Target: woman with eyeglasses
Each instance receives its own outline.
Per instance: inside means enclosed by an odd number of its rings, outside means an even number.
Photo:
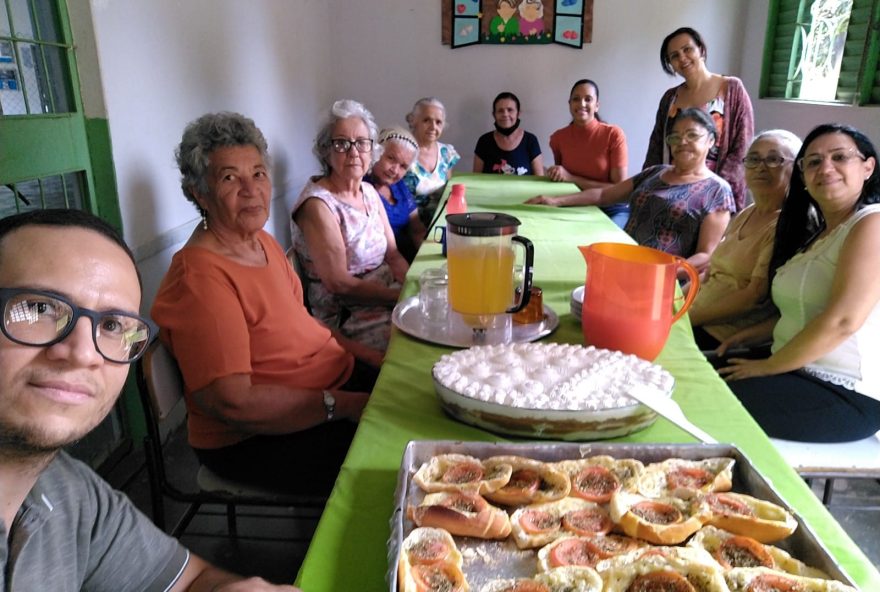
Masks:
[[[671,130],[674,117],[683,108],[699,108],[711,115],[716,124],[717,132],[716,142],[707,155],[707,166],[731,185],[738,212],[748,205],[742,163],[753,134],[754,122],[752,105],[742,81],[735,77],[711,73],[706,66],[707,47],[699,32],[689,27],[681,27],[665,37],[661,45],[660,54],[662,69],[670,76],[677,74],[684,78],[683,83],[666,91],[660,101],[643,168],[673,161],[674,155],[664,140]]]
[[[439,142],[446,125],[446,108],[437,97],[425,97],[417,100],[411,111],[405,118],[419,146],[419,153],[415,163],[405,177],[405,182],[416,199],[422,221],[428,224],[439,202],[440,197],[460,157],[453,145]]]
[[[721,343],[720,354],[735,345],[749,345],[772,339],[771,357],[760,359],[731,358],[719,370],[735,394],[770,436],[792,440],[822,442],[851,441],[867,437],[880,430],[880,249],[880,175],[875,147],[863,133],[845,124],[823,124],[809,132],[795,160],[800,173],[794,176],[779,218],[770,269],[772,299],[780,315],[738,333]]]
[[[754,138],[743,161],[745,168],[745,181],[754,202],[736,215],[730,223],[721,241],[710,257],[709,267],[688,314],[693,327],[696,341],[701,350],[715,350],[724,339],[741,329],[762,321],[776,313],[770,300],[768,275],[770,258],[773,248],[776,223],[788,190],[796,155],[801,146],[801,139],[787,130],[776,129],[762,132]]]
[[[189,441],[202,463],[226,478],[289,492],[327,494],[332,487],[381,364],[381,353],[334,333],[311,316],[303,303],[303,286],[276,240],[263,229],[269,217],[272,188],[267,140],[251,119],[236,113],[210,113],[188,124],[176,152],[184,196],[196,207],[202,218],[185,245],[176,253],[155,297],[151,315],[161,328],[160,337],[178,363],[184,382]]]
[[[386,349],[390,335],[391,311],[398,299],[408,266],[398,249],[382,200],[374,187],[362,179],[378,159],[382,149],[377,142],[378,130],[372,115],[360,102],[340,99],[334,103],[316,137],[313,150],[323,168],[323,174],[311,178],[293,204],[291,229],[293,246],[302,268],[308,291],[308,301],[314,316],[332,328],[339,329],[344,336],[381,351]]]
[[[683,109],[676,117],[667,140],[675,157],[672,164],[653,166],[626,180],[604,188],[587,189],[578,193],[560,196],[539,196],[529,199],[525,203],[555,206],[572,206],[583,205],[604,206],[628,202],[630,207],[629,219],[624,229],[638,244],[685,258],[700,271],[708,265],[709,257],[719,242],[730,219],[734,206],[731,190],[728,183],[710,171],[705,162],[707,152],[713,146],[716,133],[714,123],[710,116],[700,109]]]

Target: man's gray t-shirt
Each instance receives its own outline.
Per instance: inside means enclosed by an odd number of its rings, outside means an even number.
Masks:
[[[0,566],[0,592],[32,592],[43,590],[58,592],[148,592],[168,590],[178,579],[189,559],[188,551],[156,527],[121,493],[114,490],[87,466],[62,452],[45,469],[28,495],[13,524],[11,537],[6,526],[0,522]]]

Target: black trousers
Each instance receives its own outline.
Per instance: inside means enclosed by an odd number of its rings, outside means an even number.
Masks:
[[[729,386],[744,406],[769,436],[783,439],[808,442],[846,442],[865,438],[880,430],[880,401],[835,384],[822,380],[803,371],[796,371],[784,374],[747,379],[730,382]]]
[[[217,449],[194,449],[200,462],[219,475],[231,479],[290,493],[328,495],[332,489],[357,427],[356,423],[345,419],[322,424],[302,431],[280,435],[257,435],[233,445]],[[357,361],[351,377],[339,390],[371,392],[379,370]]]

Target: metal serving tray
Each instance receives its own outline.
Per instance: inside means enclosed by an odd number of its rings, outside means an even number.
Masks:
[[[735,459],[733,490],[784,506],[797,520],[798,526],[793,534],[776,545],[808,565],[819,568],[834,578],[853,586],[853,582],[799,515],[788,506],[768,482],[737,447],[727,444],[630,444],[600,443],[505,443],[447,441],[410,441],[403,455],[395,497],[395,508],[391,521],[391,534],[388,545],[389,569],[386,576],[391,592],[398,592],[397,563],[402,542],[415,526],[406,516],[407,505],[417,505],[425,495],[411,479],[422,464],[438,454],[453,453],[467,454],[481,459],[499,455],[516,455],[543,461],[556,461],[606,455],[616,458],[635,458],[647,464],[673,458],[696,460],[713,457],[729,457]],[[536,571],[536,550],[518,550],[510,537],[504,541],[486,541],[464,537],[456,537],[456,542],[465,559],[463,568],[473,591],[479,591],[484,583],[497,577],[531,577]]]
[[[474,342],[472,329],[466,325],[459,314],[450,309],[448,322],[434,325],[427,322],[420,313],[418,295],[401,300],[392,311],[392,322],[398,329],[411,336],[430,343],[453,347],[466,348],[478,344]],[[536,323],[524,324],[512,323],[510,339],[515,343],[523,343],[535,341],[551,334],[559,325],[558,314],[544,304],[542,320]]]

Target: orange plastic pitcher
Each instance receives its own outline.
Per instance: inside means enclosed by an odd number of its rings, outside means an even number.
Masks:
[[[585,343],[598,347],[633,354],[651,362],[657,357],[667,341],[671,325],[687,311],[700,288],[697,270],[683,259],[648,247],[616,243],[595,243],[588,246],[579,246],[587,265],[587,270],[582,311],[582,325]],[[691,280],[691,287],[682,307],[673,315],[673,308],[678,269],[684,269]]]

